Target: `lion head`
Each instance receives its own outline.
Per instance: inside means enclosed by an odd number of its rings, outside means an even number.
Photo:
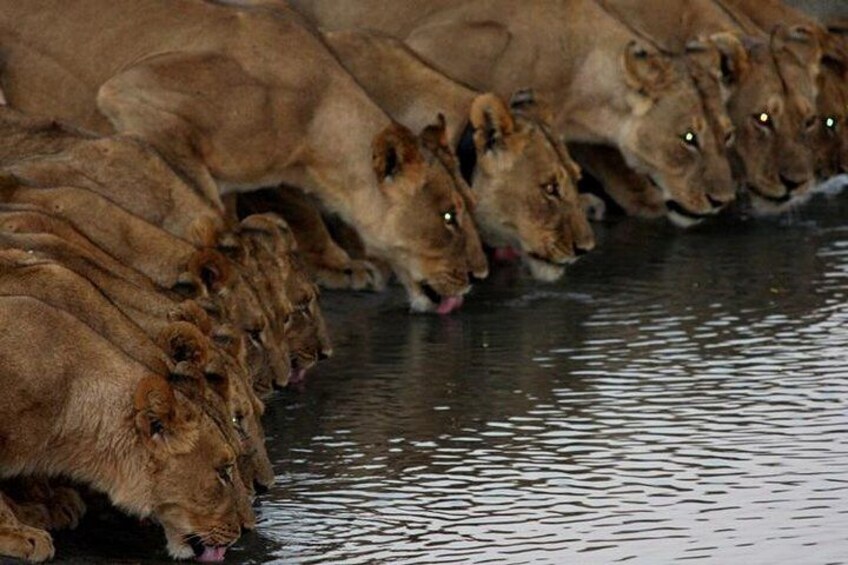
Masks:
[[[631,114],[624,141],[619,147],[627,165],[658,189],[665,202],[669,219],[677,225],[691,226],[716,213],[734,199],[733,181],[724,148],[724,139],[717,139],[715,125],[712,116],[715,109],[704,102],[709,99],[693,75],[691,61],[684,57],[672,57],[633,41],[625,49],[622,64],[629,89],[628,98]]]
[[[203,249],[198,251],[190,261],[186,272],[180,278],[180,285],[187,288],[184,296],[201,296],[197,300],[216,320],[228,322],[233,327],[243,332],[246,361],[252,382],[269,383],[281,379],[288,379],[289,369],[289,355],[286,343],[274,334],[274,327],[269,319],[270,315],[254,288],[247,281],[222,254],[210,249]]]
[[[429,128],[418,138],[402,126],[393,123],[374,139],[372,164],[379,188],[387,203],[383,216],[373,218],[367,229],[357,226],[369,253],[389,263],[407,290],[413,310],[447,313],[461,305],[463,295],[469,291],[472,280],[485,278],[488,273],[488,265],[469,210],[468,191],[461,178],[449,147],[439,143],[445,139],[443,123]]]
[[[812,31],[800,26],[776,29],[768,40],[742,38],[747,56],[747,62],[730,70],[731,95],[728,101],[728,112],[736,128],[736,137],[732,154],[736,176],[744,183],[752,197],[755,209],[764,213],[784,210],[789,203],[808,192],[814,181],[812,142],[819,124],[816,112],[815,63],[820,58],[816,40]]]
[[[303,380],[306,371],[320,360],[328,358],[332,355],[332,348],[319,302],[318,288],[311,279],[297,252],[297,244],[287,223],[276,214],[252,214],[241,221],[240,231],[247,253],[255,263],[255,267],[269,284],[269,294],[274,308],[279,314],[281,338],[288,344],[291,362],[290,382],[295,383]],[[278,386],[283,386],[290,381],[277,381]]]
[[[848,39],[836,33],[830,33],[824,39],[821,73],[818,80],[818,103],[819,123],[816,136],[816,174],[820,181],[836,175],[848,173],[848,108]]]
[[[168,550],[172,557],[180,559],[195,557],[208,560],[222,560],[227,548],[239,538],[249,500],[236,465],[239,452],[237,443],[220,415],[176,390],[162,376],[150,376],[141,380],[136,389],[134,400],[134,424],[139,444],[147,454],[149,462],[145,469],[150,487],[150,499],[146,505],[152,515],[164,528]]]
[[[594,235],[579,201],[576,185],[580,170],[560,141],[556,139],[548,128],[543,109],[530,91],[518,91],[508,107],[496,94],[482,94],[472,102],[469,124],[458,145],[457,152],[463,177],[472,189],[475,205],[473,213],[484,241],[492,247],[510,246],[520,250],[535,277],[540,280],[551,281],[561,277],[565,266],[594,248]]]

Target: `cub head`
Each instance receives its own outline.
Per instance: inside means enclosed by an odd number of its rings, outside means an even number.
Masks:
[[[443,123],[427,127],[419,138],[402,126],[393,123],[375,137],[372,147],[372,167],[380,191],[386,202],[381,217],[371,217],[366,227],[360,221],[357,227],[370,253],[389,263],[407,289],[413,310],[447,313],[459,307],[473,280],[485,278],[489,268],[468,207],[473,206],[446,141]]]
[[[722,142],[716,139],[704,98],[695,81],[685,58],[668,56],[633,40],[622,55],[622,68],[628,89],[627,98],[629,114],[624,132],[624,141],[618,144],[629,167],[647,178],[661,193],[666,204],[670,221],[685,227],[695,224],[716,213],[734,198],[733,182]]]
[[[204,560],[222,560],[226,549],[236,541],[240,535],[247,499],[247,495],[236,467],[238,448],[226,427],[197,403],[189,400],[173,389],[162,376],[150,376],[142,380],[136,389],[134,401],[134,424],[139,443],[148,454],[147,477],[150,488],[150,500],[144,502],[152,515],[164,527],[169,554],[178,559],[197,557]]]
[[[530,91],[519,91],[514,95],[509,108],[499,97],[492,94],[479,95],[472,103],[469,124],[459,142],[457,149],[462,175],[472,191],[476,204],[473,213],[484,242],[492,247],[508,246],[520,250],[535,278],[551,282],[562,276],[565,266],[594,248],[594,235],[579,201],[576,184],[581,172],[561,142],[554,137],[547,125],[543,110]]]
[[[316,364],[319,360],[328,358],[333,352],[319,303],[318,287],[313,283],[299,257],[295,240],[285,221],[273,214],[254,214],[242,220],[241,235],[249,254],[266,277],[274,283],[275,307],[283,321],[283,338],[289,346],[291,364],[290,381],[295,384],[303,379],[307,370]],[[284,386],[289,381],[277,381],[278,386]]]
[[[275,336],[274,328],[256,290],[250,286],[227,258],[217,251],[206,249],[198,251],[189,263],[189,269],[181,278],[200,282],[200,291],[204,298],[198,301],[214,319],[227,322],[243,332],[247,367],[254,382],[271,382],[280,378],[288,378],[289,369],[288,350],[285,343]]]
[[[731,94],[728,104],[728,112],[736,128],[736,140],[733,146],[732,157],[736,177],[745,185],[751,195],[755,210],[765,214],[782,211],[794,200],[808,192],[814,181],[812,142],[819,125],[816,112],[814,79],[811,75],[812,70],[801,72],[800,57],[807,50],[792,48],[814,42],[816,38],[797,29],[793,31],[782,28],[776,30],[768,42],[743,38],[750,64],[729,73]]]

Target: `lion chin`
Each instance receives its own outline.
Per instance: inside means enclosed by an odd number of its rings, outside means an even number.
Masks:
[[[565,265],[557,264],[534,257],[530,255],[526,255],[525,260],[532,277],[536,280],[542,282],[551,283],[561,279],[565,272]]]

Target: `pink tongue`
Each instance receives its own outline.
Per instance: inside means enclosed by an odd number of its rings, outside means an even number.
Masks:
[[[293,372],[290,376],[289,383],[292,384],[298,384],[304,381],[306,374],[307,370],[303,368],[299,368]]]
[[[464,303],[464,298],[461,296],[455,296],[451,297],[447,297],[443,298],[436,311],[439,315],[445,315],[449,314],[455,310],[459,309]]]
[[[213,547],[205,546],[202,554],[196,559],[200,562],[223,562],[226,550],[226,546],[221,546]]]
[[[521,258],[521,254],[512,247],[508,246],[506,247],[496,248],[493,254],[495,260],[503,262],[511,262],[517,260]]]

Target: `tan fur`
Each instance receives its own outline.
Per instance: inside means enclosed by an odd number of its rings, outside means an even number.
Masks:
[[[282,6],[238,8],[193,0],[179,0],[179,10],[171,0],[118,1],[105,4],[95,0],[75,3],[73,8],[53,0],[22,5],[0,2],[0,25],[14,25],[17,36],[0,39],[6,58],[4,85],[11,105],[30,112],[57,115],[101,132],[115,130],[143,137],[198,188],[203,196],[219,205],[218,192],[243,191],[282,183],[297,186],[319,197],[326,206],[359,230],[370,253],[390,263],[418,304],[421,284],[428,284],[447,296],[463,293],[468,284],[468,272],[486,275],[482,252],[470,243],[479,237],[470,221],[461,223],[456,237],[441,234],[439,244],[422,247],[420,231],[400,229],[412,219],[430,222],[435,231],[455,188],[442,178],[441,166],[413,150],[412,138],[392,124],[296,15]],[[372,164],[390,160],[389,151],[397,151],[401,168],[390,179],[377,175]],[[83,28],[124,29],[125,33],[92,37]],[[54,92],[52,97],[30,95],[33,90]],[[127,18],[127,12],[144,11],[144,18]],[[91,50],[78,46],[81,32]],[[63,60],[63,68],[56,70],[55,60]],[[82,64],[85,74],[73,71]]]
[[[588,0],[531,0],[518,3],[507,0],[475,0],[459,3],[447,2],[424,8],[428,14],[408,26],[407,14],[421,8],[420,3],[401,8],[371,1],[360,7],[364,18],[383,8],[398,16],[404,30],[400,35],[410,47],[448,75],[482,91],[493,91],[505,98],[520,88],[532,88],[545,99],[556,101],[551,124],[567,141],[610,145],[620,150],[631,168],[655,180],[665,200],[672,201],[693,215],[710,215],[717,210],[708,195],[720,206],[734,198],[733,187],[724,155],[717,153],[699,93],[683,61],[665,56],[605,12],[596,2]],[[682,152],[680,136],[693,127],[704,141],[705,151],[697,156]],[[321,9],[319,24],[334,28],[335,11]],[[338,10],[342,20],[347,10]]]
[[[0,467],[5,478],[27,472],[48,476],[63,474],[107,494],[113,503],[134,515],[155,518],[165,529],[170,553],[176,558],[194,555],[185,538],[195,533],[208,545],[229,545],[238,537],[247,499],[236,470],[232,482],[222,483],[218,476],[224,465],[234,465],[238,452],[233,440],[217,422],[223,416],[211,405],[197,404],[169,385],[165,375],[156,374],[126,356],[95,331],[67,313],[31,297],[11,296],[1,298],[3,323],[16,325],[18,331],[0,336],[0,351],[4,356],[0,377],[6,394],[0,400],[5,417],[0,425],[0,437],[4,438],[0,452]],[[20,354],[34,345],[51,343],[54,355],[28,356]],[[1,538],[3,551],[17,551]],[[14,322],[28,319],[27,325]]]
[[[142,217],[173,235],[185,239],[198,246],[213,247],[223,230],[223,221],[218,212],[196,194],[188,184],[175,173],[153,149],[137,140],[122,136],[100,137],[75,130],[71,127],[52,121],[25,116],[9,109],[0,111],[0,163],[6,171],[32,186],[54,186],[70,185],[91,190],[137,216]]]
[[[414,130],[426,130],[436,134],[435,141],[455,150],[467,127],[473,131],[473,144],[463,150],[477,161],[470,178],[472,210],[485,242],[492,246],[513,246],[522,251],[539,276],[547,280],[561,275],[563,265],[594,246],[593,234],[577,201],[576,180],[579,176],[579,169],[558,141],[548,133],[545,112],[528,92],[511,108],[495,94],[481,94],[454,81],[429,66],[402,43],[386,35],[357,31],[325,33],[325,38],[343,63],[376,102],[395,119]],[[434,128],[430,125],[437,114],[444,117],[445,129]],[[545,193],[549,186],[555,187],[554,194]]]
[[[723,60],[722,68],[727,92],[727,111],[735,130],[731,156],[738,182],[752,194],[756,208],[764,212],[779,211],[805,194],[813,183],[812,139],[815,128],[815,100],[818,46],[814,34],[798,27],[776,26],[766,32],[740,8],[742,2],[722,0],[690,0],[668,4],[659,0],[604,0],[620,17],[670,49],[676,49],[697,37],[705,38],[720,50]],[[769,123],[765,125],[757,122],[762,113],[768,114]]]
[[[778,0],[724,0],[727,5],[751,20],[764,32],[768,33],[782,27],[793,40],[783,43],[782,47],[787,51],[783,59],[790,63],[794,62],[799,75],[818,76],[816,84],[818,94],[816,99],[819,123],[814,136],[815,142],[816,173],[819,180],[825,180],[830,177],[848,171],[848,130],[845,126],[846,113],[848,109],[848,56],[848,50],[837,34],[832,34],[816,20]],[[796,75],[789,78],[797,88]],[[802,84],[809,84],[809,79],[802,78]]]

